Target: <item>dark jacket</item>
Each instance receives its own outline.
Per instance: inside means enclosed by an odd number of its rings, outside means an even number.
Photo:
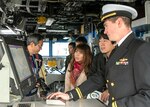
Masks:
[[[102,76],[105,76],[105,71],[106,59],[102,53],[101,52],[99,53],[98,54],[94,56],[92,63],[92,65],[89,72],[88,77],[89,78],[94,75],[97,75],[97,72],[101,72],[102,70]],[[98,91],[102,92],[106,89],[106,85],[104,85],[104,86],[97,89]]]
[[[39,72],[42,66],[43,60],[42,56],[39,54],[32,54],[34,55],[30,56],[30,62],[32,66],[33,71],[34,69],[34,73],[35,73],[37,78],[39,78]]]
[[[36,79],[35,77],[36,81],[40,79],[39,74],[39,72],[42,66],[43,59],[41,55],[39,54],[35,54],[37,55],[33,54],[35,55],[29,56],[29,60],[32,68],[32,70],[34,73],[36,77]],[[38,89],[35,85],[35,88],[30,91],[26,96],[31,96],[36,94]],[[29,54],[28,53],[28,55],[29,55]]]
[[[72,55],[71,54],[67,56],[66,55],[65,67],[65,73],[71,60],[72,59]]]
[[[93,75],[97,72],[104,71],[105,69],[106,60],[103,54],[101,52],[97,54],[93,57],[92,64],[88,77],[88,78]]]
[[[104,72],[97,72],[97,74],[92,76],[88,80],[78,87],[77,86],[79,92],[81,92],[83,96],[101,87],[105,84],[105,80],[107,80],[108,88],[110,94],[110,98],[109,106],[107,107],[115,107],[114,104],[117,107],[149,107],[150,103],[150,44],[135,38],[133,34],[132,32],[132,34],[128,36],[124,42],[115,51],[111,57],[106,65],[105,78],[102,76]],[[70,91],[73,95],[73,100],[77,100],[79,97],[77,91],[76,92],[77,89]]]

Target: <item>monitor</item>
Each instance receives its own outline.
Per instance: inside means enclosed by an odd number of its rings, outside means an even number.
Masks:
[[[49,57],[50,50],[50,46],[49,41],[44,41],[43,44],[42,48],[39,53],[41,55],[45,57]]]
[[[11,38],[5,37],[1,37],[1,41],[3,45],[3,47],[1,44],[0,49],[1,47],[0,51],[4,50],[3,54],[5,55],[0,55],[1,56],[7,56],[9,64],[10,84],[11,93],[13,94],[17,94],[21,96],[21,98],[25,97],[31,90],[35,88],[36,81],[34,75],[34,74],[30,65],[29,60],[24,42],[20,40],[18,40]],[[3,64],[4,68],[6,67],[7,67],[5,63],[1,62]],[[3,68],[1,69],[2,71],[3,69]]]
[[[70,43],[66,42],[56,42],[52,44],[52,56],[55,57],[66,57],[68,54],[69,56],[68,45]]]

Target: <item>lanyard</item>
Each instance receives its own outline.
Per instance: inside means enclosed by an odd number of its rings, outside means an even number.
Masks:
[[[33,54],[31,57],[30,55],[30,60],[32,65],[32,69],[37,79],[39,77],[38,70],[39,72],[38,62],[37,62],[35,57],[34,56]]]

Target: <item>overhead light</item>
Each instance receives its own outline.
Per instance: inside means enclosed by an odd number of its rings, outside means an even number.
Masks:
[[[42,26],[38,26],[38,30],[46,30],[46,27]]]
[[[46,27],[44,26],[38,26],[38,31],[39,33],[43,33],[46,32]]]
[[[67,33],[69,31],[67,30],[45,30],[48,32],[54,32],[63,33]]]
[[[45,25],[47,26],[51,26],[52,24],[52,23],[56,20],[52,18],[48,18]]]
[[[71,38],[69,37],[63,37],[63,39],[67,40]]]

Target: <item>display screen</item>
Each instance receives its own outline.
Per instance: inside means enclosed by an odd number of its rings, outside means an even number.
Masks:
[[[27,61],[23,48],[23,46],[11,45],[9,45],[10,50],[14,63],[16,67],[15,67],[17,71],[20,81],[22,81],[26,79],[27,78],[32,75],[28,64]]]
[[[15,39],[16,38],[4,37],[2,36],[0,40],[3,42],[1,43],[0,41],[0,56],[2,56],[2,63],[1,70],[7,72],[8,72],[8,77],[9,83],[7,83],[5,84],[9,86],[5,88],[10,88],[7,90],[10,90],[11,94],[16,95],[20,95],[22,99],[31,92],[31,90],[35,89],[36,82],[35,77],[30,64],[29,61],[29,57],[26,48],[26,46],[24,41]],[[5,74],[4,77],[6,77]],[[8,95],[10,98],[9,94]]]
[[[40,55],[45,56],[49,56],[49,52],[50,48],[49,49],[50,45],[49,47],[49,42],[43,42],[43,44],[42,48],[39,53]]]
[[[52,55],[55,56],[67,56],[69,54],[68,49],[68,44],[70,43],[66,42],[56,42],[52,44]]]

